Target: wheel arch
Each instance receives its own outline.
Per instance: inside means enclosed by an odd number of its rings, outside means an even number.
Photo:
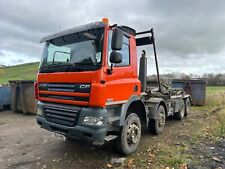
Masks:
[[[157,111],[158,107],[161,105],[163,106],[165,110],[166,116],[168,116],[168,110],[167,105],[164,99],[160,98],[152,98],[148,100],[148,103],[149,107],[148,105],[149,109],[148,107],[147,119],[156,119]]]
[[[192,104],[192,100],[191,95],[187,94],[185,94],[183,98],[183,100],[189,99],[190,103]]]
[[[124,126],[126,118],[126,117],[130,111],[131,112],[136,113],[139,117],[141,122],[144,123],[142,122],[146,123],[147,121],[147,117],[145,105],[142,101],[141,98],[141,96],[137,96],[133,95],[135,96],[131,96],[127,103],[123,104],[122,107],[120,122],[120,126]]]

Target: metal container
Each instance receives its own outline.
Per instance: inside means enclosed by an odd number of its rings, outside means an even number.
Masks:
[[[10,103],[10,87],[6,86],[0,86],[0,109],[2,109],[6,107],[9,107]]]
[[[16,81],[8,81],[10,82],[11,94],[10,98],[11,106],[11,110],[12,108],[14,112],[33,113],[36,113],[35,108],[36,104],[35,104],[34,87],[34,81],[26,80],[20,80]]]
[[[176,79],[172,79],[172,88],[182,88],[186,93],[190,94],[191,98],[192,105],[196,105],[201,106],[205,104],[206,94],[206,80],[204,79],[196,79],[186,80]]]

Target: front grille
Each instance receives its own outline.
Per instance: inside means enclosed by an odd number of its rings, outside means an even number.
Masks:
[[[52,83],[40,83],[39,86],[39,90],[49,91],[64,92],[69,92],[86,93],[90,93],[91,85],[87,83],[83,84],[68,84]]]
[[[71,127],[76,125],[77,120],[78,116],[78,114],[81,108],[80,107],[65,105],[56,104],[46,103],[44,106],[44,110],[46,118],[47,121],[63,125]]]
[[[52,99],[57,99],[58,102],[60,102],[60,100],[71,101],[73,101],[75,105],[76,104],[88,105],[90,97],[91,86],[92,85],[88,83],[76,84],[50,83],[39,83],[39,95],[40,97],[46,99],[44,100],[49,99],[49,103],[51,100]]]
[[[83,101],[88,102],[89,101],[89,97],[85,97],[75,96],[68,96],[54,95],[40,94],[41,97],[44,97],[57,99],[70,100],[79,101]]]

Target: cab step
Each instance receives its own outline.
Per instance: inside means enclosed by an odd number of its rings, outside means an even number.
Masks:
[[[105,137],[104,140],[108,142],[109,141],[116,139],[118,136],[116,135],[109,135]]]

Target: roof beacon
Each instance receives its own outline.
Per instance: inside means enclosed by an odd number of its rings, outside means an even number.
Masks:
[[[102,22],[106,23],[104,24],[109,24],[109,19],[107,18],[102,18]]]

